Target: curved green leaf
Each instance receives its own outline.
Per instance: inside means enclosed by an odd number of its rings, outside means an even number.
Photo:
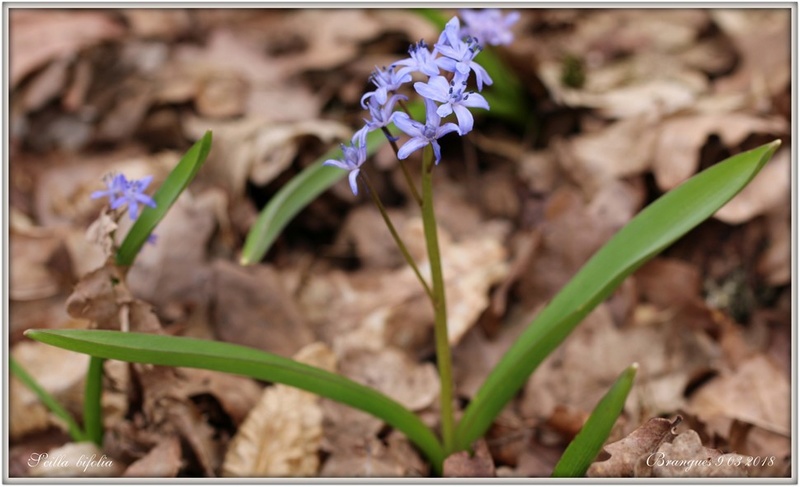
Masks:
[[[193,179],[205,161],[211,148],[212,134],[208,130],[186,153],[153,196],[157,206],[154,208],[146,206],[129,231],[117,252],[116,261],[119,266],[131,266],[140,250],[157,225],[161,221],[173,204]]]
[[[200,368],[242,375],[266,381],[290,385],[334,400],[374,415],[406,434],[430,460],[435,468],[439,468],[443,461],[443,451],[438,440],[431,430],[425,426],[417,416],[392,399],[377,391],[336,374],[286,358],[255,349],[227,343],[190,338],[139,333],[127,333],[105,330],[28,330],[25,334],[29,338],[58,347],[102,358],[167,366]]]
[[[721,162],[696,175],[654,202],[637,215],[594,255],[534,320],[506,353],[479,390],[466,410],[456,431],[456,450],[467,449],[472,442],[483,435],[497,415],[523,385],[534,370],[571,332],[591,310],[610,295],[622,281],[639,267],[713,214],[749,183],[780,145],[780,141],[775,141]]]
[[[347,172],[337,168],[322,165],[327,159],[341,159],[343,155],[341,149],[333,149],[322,156],[311,165],[302,171],[278,191],[261,212],[257,220],[248,233],[242,252],[240,263],[244,265],[254,264],[262,260],[271,246],[288,223],[304,208],[313,200],[348,174]],[[378,130],[367,135],[367,155],[371,156],[387,141],[384,134]]]
[[[583,477],[605,442],[622,410],[632,386],[639,364],[633,364],[623,372],[599,402],[578,434],[568,446],[553,471],[552,477]]]

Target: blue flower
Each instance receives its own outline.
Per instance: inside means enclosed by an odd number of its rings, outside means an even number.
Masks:
[[[478,91],[482,90],[483,84],[490,85],[494,82],[485,69],[473,60],[482,48],[474,37],[461,38],[460,33],[460,22],[458,17],[453,17],[446,25],[444,30],[440,36],[439,40],[435,45],[435,49],[443,56],[436,59],[436,63],[440,68],[450,72],[457,72],[463,75],[468,75],[471,71],[475,72]]]
[[[423,97],[441,103],[436,112],[440,117],[445,117],[451,113],[455,112],[458,122],[459,134],[463,136],[472,130],[474,119],[468,108],[473,107],[489,109],[488,103],[482,95],[472,92],[465,92],[466,84],[466,76],[456,73],[453,81],[448,82],[446,78],[442,76],[433,77],[426,83],[418,82],[414,84],[415,90]]]
[[[357,177],[363,164],[366,160],[366,137],[370,127],[365,125],[353,135],[349,147],[341,143],[341,149],[343,154],[343,158],[339,160],[333,159],[326,160],[323,165],[333,166],[342,169],[350,171],[349,178],[350,187],[354,195],[358,195]]]
[[[397,156],[400,159],[405,159],[413,152],[429,144],[432,146],[434,152],[436,165],[441,160],[441,150],[437,140],[448,133],[460,130],[458,126],[451,122],[441,125],[441,118],[437,112],[437,107],[434,101],[424,97],[424,101],[426,108],[426,123],[423,124],[410,118],[405,112],[395,112],[393,119],[396,127],[411,137],[399,150]]]
[[[462,28],[461,32],[462,36],[468,36],[476,38],[478,43],[482,45],[508,45],[513,41],[514,35],[509,28],[518,21],[520,17],[519,12],[513,11],[504,17],[500,9],[485,9],[481,10],[463,9],[460,14],[466,25]]]
[[[394,67],[390,66],[389,68],[375,69],[370,77],[370,81],[375,85],[377,89],[362,96],[361,102],[362,108],[367,108],[366,100],[374,97],[380,105],[386,104],[388,97],[388,93],[397,91],[404,83],[411,81],[411,75],[408,73],[403,73],[395,72]]]
[[[435,61],[436,56],[436,52],[431,52],[424,40],[420,40],[419,42],[410,46],[408,51],[410,57],[392,64],[393,67],[398,65],[405,66],[398,71],[398,76],[409,74],[416,71],[424,74],[428,76],[436,76],[440,74],[438,66]]]
[[[129,216],[131,220],[135,220],[138,216],[139,204],[143,204],[155,208],[156,204],[152,198],[144,193],[144,191],[153,179],[153,176],[147,176],[139,180],[127,180],[123,174],[117,174],[106,178],[107,190],[93,192],[91,196],[92,199],[108,197],[111,209],[118,209],[127,203]]]
[[[365,119],[366,125],[370,131],[385,127],[391,122],[394,106],[398,100],[408,100],[407,96],[400,94],[395,94],[388,98],[388,99],[383,105],[379,104],[377,99],[373,97],[368,99],[366,108],[368,108],[371,116],[370,120]]]

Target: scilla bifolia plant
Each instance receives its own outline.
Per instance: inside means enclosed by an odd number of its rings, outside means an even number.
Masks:
[[[472,109],[492,110],[481,90],[495,81],[477,59],[483,47],[511,43],[510,27],[518,16],[491,10],[462,12],[464,26],[457,17],[450,20],[432,47],[421,41],[411,46],[408,57],[373,73],[374,90],[364,95],[362,104],[370,116],[338,154],[324,156],[317,164],[297,176],[268,204],[244,246],[242,263],[257,262],[280,230],[307,202],[346,175],[354,195],[362,183],[380,211],[394,239],[428,295],[435,312],[435,345],[441,385],[440,402],[441,417],[438,434],[425,425],[420,418],[386,395],[344,377],[279,356],[232,344],[180,337],[95,330],[31,330],[26,334],[33,339],[97,357],[170,366],[196,367],[244,375],[262,380],[288,384],[335,400],[374,415],[405,434],[429,460],[434,472],[441,475],[444,459],[452,453],[469,449],[485,432],[539,364],[570,334],[583,318],[636,269],[714,213],[750,182],[778,147],[777,141],[738,155],[705,170],[645,208],[596,253],[523,332],[493,370],[456,423],[450,353],[447,337],[447,308],[433,205],[433,181],[437,165],[444,159],[439,141],[442,137],[465,136],[474,128]],[[381,143],[392,144],[410,191],[422,215],[431,279],[429,283],[410,256],[362,167]],[[582,476],[605,440],[631,388],[636,368],[635,364],[622,372],[556,466],[554,476]],[[421,151],[421,183],[418,188],[406,165]],[[422,97],[421,103],[409,100],[409,95]]]

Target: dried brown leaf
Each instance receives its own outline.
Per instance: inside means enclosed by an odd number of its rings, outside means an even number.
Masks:
[[[606,460],[594,462],[587,471],[587,477],[636,477],[636,469],[642,458],[656,452],[663,443],[671,441],[677,435],[675,428],[679,421],[673,422],[663,418],[653,418],[621,440],[606,445],[602,449],[611,457]]]
[[[180,440],[174,436],[170,436],[165,438],[159,443],[143,457],[130,465],[122,474],[123,477],[152,477],[171,478],[176,477],[182,465],[181,450]]]
[[[62,244],[62,238],[57,231],[32,227],[26,228],[18,223],[14,224],[17,219],[12,219],[11,235],[9,249],[9,297],[14,300],[36,300],[53,296],[59,293],[60,287],[57,274],[49,267],[48,262]]]
[[[190,117],[185,120],[186,131],[190,136],[199,138],[207,130],[213,130],[215,148],[219,149],[212,153],[205,167],[215,178],[225,181],[235,196],[241,195],[248,180],[260,186],[270,183],[290,166],[300,151],[305,137],[314,137],[327,144],[337,140],[347,140],[352,134],[352,130],[338,122],[317,120],[312,117],[303,117],[302,120],[283,123],[271,123],[260,115],[239,120],[227,121],[219,121]],[[279,94],[282,103],[292,103],[285,98],[285,94]],[[223,158],[213,154],[224,154]]]
[[[494,462],[485,441],[480,439],[473,446],[474,454],[467,451],[457,452],[452,454],[445,459],[443,469],[443,477],[474,477],[487,478],[496,476]]]
[[[664,191],[670,190],[696,173],[700,164],[701,149],[711,134],[718,134],[726,147],[735,147],[752,133],[781,134],[787,131],[786,123],[782,119],[760,117],[743,113],[714,113],[676,116],[666,120],[661,127],[656,144],[653,163],[653,171],[659,188]]]
[[[415,363],[405,354],[393,348],[386,348],[380,351],[352,350],[340,357],[340,369],[342,374],[365,385],[375,388],[397,401],[405,407],[413,411],[421,410],[433,404],[439,394],[440,387],[436,368],[430,363],[419,364]]]
[[[42,388],[53,396],[69,411],[80,412],[83,404],[83,386],[90,356],[35,342],[26,341],[18,344],[11,351],[11,356],[39,383]],[[34,393],[15,378],[11,382],[9,394],[12,398],[10,406],[10,432],[12,437],[19,437],[32,432],[41,431],[49,425],[55,424],[66,430],[66,426],[44,407]]]
[[[222,469],[223,475],[228,477],[267,476],[296,477],[316,475],[319,465],[318,451],[322,437],[322,413],[317,395],[288,386],[279,384],[265,390],[259,402],[250,412],[240,427],[226,454]],[[331,371],[335,369],[336,360],[332,351],[322,343],[316,342],[305,347],[296,354],[296,360]]]
[[[681,477],[748,477],[750,473],[748,468],[741,460],[742,456],[734,453],[728,454],[722,454],[718,451],[704,447],[697,432],[689,430],[680,434],[669,443],[663,443],[653,457],[649,458],[646,464],[652,468],[652,477],[676,478]]]
[[[9,15],[10,33],[9,43],[10,49],[10,80],[12,88],[26,76],[51,60],[74,55],[81,50],[104,41],[121,37],[125,31],[109,14],[97,11],[22,9],[14,9]]]
[[[637,378],[638,400],[626,402],[626,411],[631,417],[652,412],[674,411],[684,405],[683,392],[695,375],[708,370],[718,354],[716,347],[702,331],[695,330],[672,318],[645,326],[632,326],[620,329],[614,323],[607,306],[601,303],[555,352],[548,356],[528,381],[519,408],[526,418],[549,419],[557,406],[564,405],[589,413],[615,380],[621,370],[637,361],[641,367]]]
[[[216,227],[217,220],[216,216],[226,205],[224,192],[217,189],[211,189],[197,195],[184,191],[153,233],[158,237],[153,245],[146,244],[139,253],[127,276],[127,282],[133,294],[161,308],[177,303],[182,304],[193,304],[206,302],[211,291],[209,282],[213,273],[208,264],[208,243]]]
[[[385,442],[373,437],[361,441],[357,444],[333,451],[331,455],[325,462],[320,472],[320,477],[422,477],[427,475],[428,467],[406,438],[394,431]]]
[[[252,266],[245,268],[230,262],[219,260],[212,265],[213,275],[214,325],[218,337],[222,340],[261,349],[284,356],[291,356],[301,348],[314,340],[314,335],[306,321],[294,305],[294,301],[283,288],[283,283],[276,270],[268,266]]]
[[[687,409],[702,419],[707,420],[718,416],[743,421],[782,435],[790,436],[790,381],[783,371],[765,356],[759,354],[740,364],[734,372],[723,371],[721,375],[705,385],[692,396]]]
[[[789,207],[791,203],[791,159],[789,147],[777,152],[772,158],[747,186],[728,203],[715,213],[714,217],[726,223],[734,225],[743,223],[763,214],[771,212],[779,206]]]

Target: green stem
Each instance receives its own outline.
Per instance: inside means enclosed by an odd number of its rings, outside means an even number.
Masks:
[[[425,290],[430,299],[433,301],[434,297],[432,290],[422,275],[417,265],[395,228],[391,220],[376,191],[367,175],[363,171],[359,173],[373,199],[374,202],[385,222],[391,234],[404,257],[412,269]]]
[[[423,156],[422,185],[422,196],[423,200],[422,211],[423,223],[433,285],[433,303],[435,315],[435,338],[437,362],[441,384],[440,400],[442,437],[445,455],[452,453],[454,442],[453,379],[452,381],[452,362],[448,336],[446,303],[444,283],[438,240],[436,219],[433,205],[432,182],[434,162],[432,149],[430,145],[424,147]]]
[[[70,437],[76,442],[81,442],[86,440],[86,434],[74,419],[70,413],[49,393],[11,356],[9,363],[10,372],[14,375],[27,387],[34,393],[45,406],[66,424]]]
[[[422,201],[420,196],[414,183],[409,170],[404,160],[398,159],[407,184],[417,205],[421,207]],[[387,139],[390,143],[396,155],[399,153],[399,147],[389,131],[387,127],[381,127]]]
[[[102,412],[102,384],[104,359],[92,356],[90,360],[86,381],[84,400],[84,424],[87,437],[98,446],[102,446],[103,431]]]

